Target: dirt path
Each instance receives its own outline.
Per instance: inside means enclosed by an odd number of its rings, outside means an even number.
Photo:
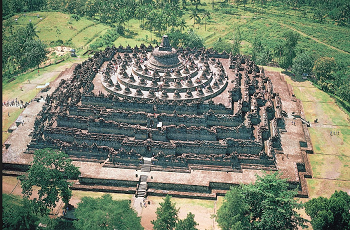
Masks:
[[[40,69],[38,76],[31,75],[28,80],[26,77],[22,82],[20,81],[16,82],[16,79],[13,84],[11,81],[11,87],[7,87],[7,89],[3,89],[2,94],[2,98],[3,102],[9,102],[17,100],[18,102],[23,101],[23,103],[28,102],[35,98],[39,94],[41,89],[36,88],[39,86],[47,84],[45,83],[50,83],[49,87],[54,88],[55,79],[57,79],[61,72],[71,67],[75,62],[80,63],[85,59],[76,58],[78,59],[74,59],[74,62],[70,61],[59,65],[52,68],[53,66],[42,69]],[[2,106],[2,145],[9,137],[8,128],[12,126],[19,115],[24,112],[19,104],[16,106]]]
[[[350,54],[350,53],[343,50],[339,49],[335,47],[325,43],[315,38],[300,31],[294,28],[293,27],[280,22],[278,23],[281,25],[287,27],[292,30],[296,32],[305,37],[307,37],[317,42],[318,43],[322,44],[330,48],[346,54]]]
[[[31,139],[30,133],[32,132],[36,116],[41,111],[42,107],[45,103],[44,99],[47,95],[52,93],[58,86],[61,79],[66,79],[71,76],[74,68],[76,64],[68,63],[62,67],[61,67],[63,71],[59,74],[55,80],[50,83],[50,89],[46,92],[39,92],[34,96],[39,98],[42,97],[41,101],[32,101],[20,114],[23,123],[18,126],[14,125],[16,128],[8,137],[4,142],[7,146],[2,146],[2,159],[3,163],[10,163],[15,162],[23,164],[28,164],[32,159],[32,154],[26,154],[27,145],[30,143]],[[40,79],[45,80],[50,77],[54,77],[58,72],[53,71],[45,74],[46,77],[40,77]],[[6,113],[10,107],[3,106],[3,120],[8,117]],[[37,84],[27,84],[35,90]],[[14,109],[20,110],[19,106]],[[70,65],[70,68],[63,68]]]

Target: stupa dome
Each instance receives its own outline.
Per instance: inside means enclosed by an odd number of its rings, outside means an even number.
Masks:
[[[160,72],[166,72],[167,70],[177,68],[181,66],[181,62],[178,58],[177,51],[173,48],[171,47],[168,36],[164,35],[162,39],[161,45],[153,50],[153,51],[150,55],[147,65],[149,69],[155,70],[156,69]]]

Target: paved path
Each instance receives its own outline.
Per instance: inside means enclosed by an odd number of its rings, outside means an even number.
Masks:
[[[24,123],[20,125],[14,130],[6,141],[2,149],[2,159],[3,163],[29,164],[33,158],[32,154],[26,154],[27,146],[30,143],[31,139],[30,133],[33,131],[34,122],[37,115],[42,109],[42,107],[45,103],[44,99],[48,95],[53,93],[58,86],[61,79],[65,79],[69,78],[72,74],[76,64],[74,64],[69,68],[68,68],[61,73],[56,79],[56,80],[50,83],[50,90],[47,92],[40,92],[36,95],[36,99],[42,97],[38,102],[34,100],[23,110],[20,116],[23,118]],[[5,148],[6,145],[10,147]]]

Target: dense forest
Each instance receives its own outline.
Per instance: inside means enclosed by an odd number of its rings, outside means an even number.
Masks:
[[[153,16],[156,17],[164,12],[161,16],[170,20],[164,20],[171,25],[173,23],[169,16],[174,15],[178,16],[180,13],[179,7],[185,8],[186,4],[186,0],[165,0],[161,1],[145,0],[141,0],[137,1],[133,0],[125,1],[127,0],[26,0],[22,1],[10,0],[2,0],[2,14],[3,20],[17,13],[44,10],[49,10],[60,11],[81,16],[86,16],[95,18],[104,23],[123,23],[134,17],[141,19],[154,13]],[[347,0],[326,0],[322,1],[316,0],[251,0],[252,3],[264,5],[267,4],[285,4],[293,7],[310,6],[314,8],[314,17],[321,22],[327,17],[329,17],[340,25],[345,26],[350,26],[350,2]],[[249,0],[234,0],[234,4],[247,4]],[[198,5],[201,4],[200,0],[192,0],[188,2]],[[230,2],[230,0],[226,0],[225,2]]]
[[[327,0],[323,1],[311,0],[237,0],[220,1],[216,0],[202,2],[198,0],[114,0],[27,0],[23,1],[6,0],[2,2],[3,9],[2,14],[3,22],[17,14],[35,11],[56,11],[70,14],[72,18],[78,20],[83,17],[112,27],[106,33],[88,46],[94,50],[112,45],[117,38],[125,35],[128,22],[133,19],[139,20],[141,29],[149,31],[159,37],[166,32],[174,46],[204,47],[204,40],[192,29],[186,29],[188,25],[184,18],[190,18],[194,24],[200,24],[206,26],[207,20],[211,19],[211,14],[218,13],[228,14],[234,16],[236,11],[235,7],[243,7],[247,11],[252,8],[245,7],[249,4],[262,9],[271,6],[287,6],[295,10],[307,7],[312,13],[312,20],[320,24],[325,23],[332,23],[340,28],[350,28],[350,2],[346,0]],[[318,50],[311,48],[298,48],[297,44],[301,39],[300,33],[291,31],[285,32],[278,41],[267,38],[263,39],[260,34],[253,35],[246,30],[257,29],[248,24],[246,29],[237,27],[231,32],[229,40],[220,38],[211,46],[220,53],[224,50],[234,54],[238,53],[251,56],[254,61],[261,65],[273,65],[278,66],[298,76],[312,76],[311,80],[321,89],[334,95],[343,102],[343,106],[349,111],[350,93],[350,73],[349,60],[344,60],[343,56],[335,57],[331,55],[319,55]],[[45,59],[45,45],[37,37],[34,30],[30,31],[33,26],[29,25],[26,29],[19,29],[11,32],[5,31],[3,25],[3,56],[2,60],[3,68],[2,72],[5,79],[9,79],[15,75],[36,66]],[[241,51],[241,44],[243,40],[248,41],[251,45],[249,50]],[[348,47],[343,46],[344,54],[349,54]],[[49,45],[57,45],[58,43],[46,44]],[[24,36],[27,32],[31,36]],[[213,6],[211,11],[209,5]],[[27,55],[18,55],[23,53]]]

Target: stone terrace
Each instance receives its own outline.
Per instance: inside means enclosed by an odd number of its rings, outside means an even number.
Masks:
[[[155,60],[162,56],[162,51],[170,52],[170,47],[156,48],[157,53],[152,53],[153,47],[142,46],[133,48],[113,47],[97,53],[93,57],[75,67],[71,77],[63,80],[52,94],[47,96],[41,112],[37,115],[31,135],[32,139],[28,146],[27,153],[31,154],[35,149],[46,147],[58,148],[67,153],[80,168],[82,174],[78,182],[73,185],[74,189],[135,193],[144,189],[147,194],[159,195],[170,194],[174,196],[215,199],[217,195],[222,195],[233,185],[241,183],[251,183],[255,181],[255,174],[262,174],[262,170],[271,171],[281,170],[293,189],[299,185],[299,196],[307,196],[305,177],[312,177],[307,154],[313,152],[307,128],[303,122],[302,108],[299,101],[293,96],[292,90],[280,75],[270,72],[265,72],[246,57],[221,54],[202,49],[180,49],[175,52],[179,57],[178,62],[174,58],[174,50],[171,51],[172,66],[168,68],[165,61],[158,65]],[[150,158],[150,171],[144,177],[139,176]],[[8,164],[19,164],[14,160],[9,160]],[[159,55],[155,59],[152,55]],[[153,60],[150,65],[148,59]]]

